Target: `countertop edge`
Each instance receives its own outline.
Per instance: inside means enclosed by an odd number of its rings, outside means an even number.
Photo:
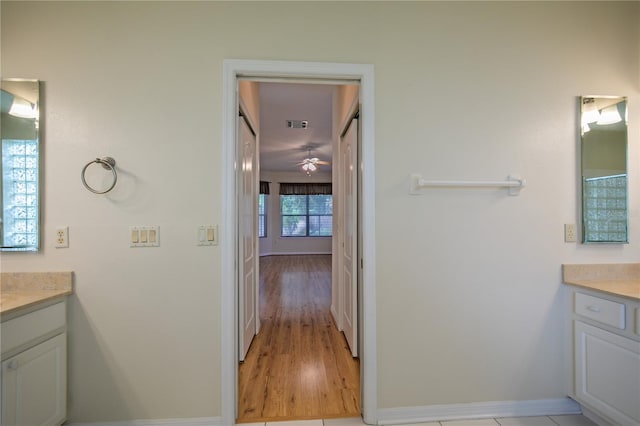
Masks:
[[[630,299],[636,302],[640,302],[640,290],[632,291],[627,291],[623,289],[620,289],[620,285],[630,286],[630,283],[637,281],[640,287],[640,281],[636,280],[566,280],[562,282],[566,285],[574,286],[586,289],[600,292],[624,298]]]
[[[16,291],[8,292],[5,293],[18,294],[21,296],[22,300],[16,304],[11,304],[7,307],[0,307],[0,318],[4,319],[4,317],[15,313],[23,309],[27,309],[34,306],[60,298],[60,299],[73,294],[73,289],[63,289],[65,290],[47,291],[26,291],[20,292]]]

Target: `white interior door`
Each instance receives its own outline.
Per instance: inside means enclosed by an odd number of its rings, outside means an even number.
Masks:
[[[357,132],[358,124],[357,119],[353,119],[341,140],[340,147],[340,195],[339,206],[341,213],[342,224],[340,233],[342,254],[340,275],[342,299],[341,307],[343,332],[354,357],[358,356],[358,326],[357,322],[358,314],[357,303],[358,299],[357,272],[357,150]]]
[[[258,291],[257,220],[257,189],[258,181],[256,137],[245,120],[240,116],[238,127],[238,180],[238,265],[239,335],[239,361],[244,361],[253,338],[257,332],[257,295]]]

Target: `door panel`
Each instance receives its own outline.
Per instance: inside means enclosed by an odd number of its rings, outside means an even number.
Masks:
[[[358,298],[357,287],[357,174],[357,130],[358,126],[357,119],[353,119],[341,140],[340,149],[340,200],[339,204],[341,212],[342,224],[340,234],[342,250],[341,269],[340,277],[342,282],[340,286],[342,294],[342,312],[343,332],[354,357],[358,356],[358,344],[357,321],[358,315],[357,302]]]
[[[238,171],[238,193],[239,235],[239,273],[238,277],[239,321],[239,360],[243,362],[257,329],[257,302],[256,298],[258,281],[257,276],[257,196],[257,153],[256,138],[245,120],[241,118],[238,125],[238,147],[239,157],[238,162],[241,166]]]

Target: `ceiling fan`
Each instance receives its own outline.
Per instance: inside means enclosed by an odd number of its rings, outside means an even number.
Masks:
[[[319,165],[329,165],[330,163],[326,161],[323,161],[316,157],[311,157],[311,150],[308,151],[308,157],[296,164],[302,166],[302,170],[309,176],[313,171],[317,170]]]

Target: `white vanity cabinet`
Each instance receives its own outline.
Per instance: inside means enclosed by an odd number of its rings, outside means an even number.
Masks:
[[[572,287],[571,292],[572,299],[571,320],[573,335],[573,397],[585,408],[613,425],[622,425],[635,426],[640,425],[640,337],[637,333],[637,319],[640,303],[633,299]]]
[[[2,350],[2,426],[53,426],[62,424],[66,416],[66,348],[67,344],[66,325],[66,303],[63,299],[56,302],[22,311],[2,321],[1,328]]]

